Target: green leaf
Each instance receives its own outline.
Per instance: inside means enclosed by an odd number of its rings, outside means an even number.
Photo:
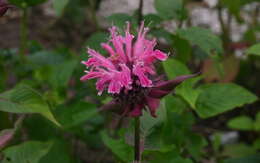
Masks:
[[[187,139],[186,142],[187,149],[192,156],[198,160],[199,160],[201,156],[203,153],[203,149],[207,144],[207,142],[205,138],[199,135],[191,133]]]
[[[44,156],[43,156],[39,162],[40,163],[70,163],[74,162],[71,157],[71,153],[69,147],[70,147],[68,143],[69,143],[64,140],[60,139],[55,139],[53,143],[53,144],[49,150],[49,152]]]
[[[107,42],[108,34],[109,33],[101,32],[97,32],[93,34],[88,38],[88,40],[86,42],[86,46],[93,49],[98,51],[103,54],[103,53],[107,52],[101,48],[101,43],[103,42]],[[85,56],[84,57],[85,59]]]
[[[214,51],[218,54],[222,54],[223,52],[222,42],[221,42],[220,38],[215,35],[209,30],[197,27],[189,27],[191,28],[183,29],[178,29],[176,33],[178,36],[189,41],[192,45],[195,45],[199,47],[210,56],[211,56]]]
[[[168,59],[167,60],[163,62],[163,66],[168,78],[168,79],[172,79],[180,75],[185,75],[190,74],[190,72],[188,68],[181,62],[175,59],[170,58]]]
[[[205,118],[206,118],[217,115],[224,112],[234,109],[236,107],[240,107],[246,104],[252,103],[256,101],[257,97],[253,94],[244,88],[238,85],[229,83],[230,84],[208,84],[201,87],[199,88],[202,90],[197,100],[196,105],[196,110],[195,110],[199,115],[200,117]]]
[[[144,25],[150,28],[155,27],[159,25],[161,25],[159,24],[163,21],[158,15],[154,14],[148,14],[143,17],[144,23]]]
[[[70,105],[66,106],[62,105],[56,108],[54,111],[55,116],[60,123],[63,127],[68,128],[76,126],[81,124],[97,115],[98,111],[96,106],[93,104],[88,103],[84,102],[77,102],[77,103]]]
[[[58,16],[62,16],[63,12],[69,1],[70,0],[53,0],[52,3],[53,3],[53,7],[55,11]]]
[[[255,119],[254,126],[254,127],[256,131],[260,131],[260,112],[258,112]]]
[[[179,20],[186,18],[186,14],[187,14],[185,9],[184,6],[183,0],[155,0],[154,3],[155,8],[160,16],[164,19],[170,19],[174,18],[177,19],[181,19]]]
[[[165,105],[167,110],[172,112],[179,113],[179,114],[186,110],[188,107],[188,105],[186,103],[181,97],[177,96],[168,95],[164,98],[165,100]]]
[[[160,29],[152,30],[151,30],[149,34],[151,34],[157,38],[160,39],[164,39],[167,43],[172,44],[173,44],[172,35],[171,33],[166,30],[162,28],[158,28]]]
[[[57,65],[53,65],[51,68],[50,78],[49,81],[51,85],[55,88],[64,87],[66,87],[73,72],[77,64],[77,61],[75,60],[70,60],[72,61],[67,61],[63,63]]]
[[[34,54],[28,56],[28,61],[30,61],[30,65],[31,64],[36,68],[49,65],[54,65],[64,62],[64,58],[63,56],[56,53],[57,52],[47,51],[39,51],[35,53],[32,53]]]
[[[258,138],[254,141],[253,146],[255,150],[259,150],[260,148],[260,138]]]
[[[189,41],[186,41],[188,40],[182,38],[177,35],[172,35],[173,44],[172,45],[174,49],[174,50],[176,53],[176,58],[181,61],[185,63],[189,61],[191,57],[192,49],[191,45],[190,45]]]
[[[112,138],[107,135],[106,132],[101,132],[101,136],[104,143],[119,159],[125,162],[129,162],[133,161],[134,155],[133,147],[132,147],[125,143],[125,142],[122,138],[118,140]]]
[[[180,96],[187,101],[187,102],[194,110],[196,107],[196,102],[201,91],[199,90],[201,89],[195,89],[194,87],[197,82],[201,79],[201,77],[198,77],[194,78],[188,79],[182,83],[178,86],[176,87],[175,92],[176,94]]]
[[[158,108],[156,113],[157,117],[156,118],[152,117],[148,111],[143,112],[143,115],[140,120],[141,122],[141,130],[143,134],[147,136],[148,135],[152,132],[152,129],[156,126],[160,124],[165,120],[166,116],[165,104],[165,100],[163,98],[160,102],[160,104],[159,108]]]
[[[37,5],[45,2],[46,1],[48,0],[9,0],[10,3],[16,5],[16,6],[21,8],[25,8]]]
[[[48,104],[45,100],[44,102],[42,95],[38,92],[30,87],[25,85],[19,85],[13,89],[4,93],[0,94],[0,110],[3,111],[11,113],[39,113],[53,122],[57,125],[59,125],[60,124],[56,121],[51,112]]]
[[[260,56],[260,43],[259,43],[257,44],[256,44],[247,49],[246,53],[249,54]]]
[[[50,149],[53,144],[53,142],[46,142],[46,143],[35,141],[29,141],[19,145],[13,146],[8,148],[3,151],[4,157],[4,161],[3,159],[2,163],[39,163],[40,159],[48,153]]]
[[[233,158],[225,160],[224,163],[259,163],[260,161],[260,155],[258,154],[254,154],[256,155],[244,156],[246,157]]]
[[[256,151],[253,147],[243,143],[238,143],[240,144],[234,144],[226,145],[223,150],[222,155],[228,157],[226,156],[231,157],[243,157],[257,153],[256,152]]]
[[[238,116],[240,117],[236,117],[230,120],[229,119],[228,126],[229,127],[233,129],[244,130],[253,130],[254,128],[254,123],[252,119],[250,117],[246,116]]]

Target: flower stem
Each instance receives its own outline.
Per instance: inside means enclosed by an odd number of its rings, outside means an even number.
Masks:
[[[28,14],[27,8],[26,8],[22,10],[23,14],[21,18],[20,29],[20,54],[22,61],[23,59],[24,61],[26,52],[27,48],[27,38],[28,26],[27,22]]]
[[[135,163],[140,163],[141,159],[140,144],[140,119],[141,118],[137,117],[135,119]]]

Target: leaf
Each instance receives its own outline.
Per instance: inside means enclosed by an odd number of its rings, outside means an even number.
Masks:
[[[256,152],[256,150],[252,147],[248,145],[243,143],[238,143],[240,144],[234,144],[226,145],[223,150],[222,155],[230,157],[243,157],[257,153]]]
[[[103,54],[106,52],[106,51],[101,48],[101,43],[103,42],[107,42],[108,34],[104,32],[97,32],[93,34],[88,38],[88,40],[86,42],[86,46],[93,49],[98,51]]]
[[[257,44],[256,44],[250,47],[246,50],[246,53],[249,54],[253,55],[260,56],[260,43],[259,43]]]
[[[125,162],[129,162],[133,161],[134,155],[133,147],[132,147],[125,143],[124,139],[122,139],[116,140],[110,137],[103,131],[102,133],[101,131],[101,136],[104,143],[119,159],[124,161]]]
[[[256,131],[260,131],[260,112],[258,112],[255,119],[254,126],[254,127]]]
[[[259,150],[260,148],[260,138],[258,138],[254,141],[253,146],[255,150]]]
[[[154,14],[146,14],[148,15],[144,15],[143,20],[144,20],[144,24],[145,26],[150,28],[155,27],[159,25],[161,25],[159,24],[163,21],[158,15]]]
[[[3,111],[11,113],[39,113],[53,122],[57,125],[59,125],[58,123],[53,116],[53,115],[50,110],[49,106],[47,102],[43,100],[41,94],[32,88],[28,86],[24,85],[19,85],[11,90],[0,94],[0,110]]]
[[[176,94],[180,96],[185,100],[186,100],[189,105],[194,109],[196,108],[196,102],[201,91],[199,90],[201,89],[195,89],[194,87],[197,82],[202,78],[200,77],[195,77],[197,78],[193,78],[185,80],[182,84],[176,87],[175,92]]]
[[[34,54],[28,56],[28,61],[30,61],[30,65],[31,63],[34,67],[38,68],[39,67],[50,65],[54,65],[64,62],[64,58],[63,56],[56,53],[57,52],[47,51],[39,51],[35,53],[32,53]]]
[[[159,29],[153,30],[151,30],[149,34],[151,34],[157,38],[158,39],[162,39],[164,40],[171,45],[173,41],[172,38],[172,34],[164,29],[160,28]]]
[[[205,138],[202,136],[195,134],[191,133],[187,139],[186,138],[186,143],[187,149],[192,156],[198,160],[202,159],[200,158],[203,153],[203,149],[206,145],[207,147],[207,142]]]
[[[234,109],[236,107],[240,107],[246,104],[252,103],[256,101],[257,97],[253,94],[244,88],[238,85],[229,83],[230,84],[207,84],[200,88],[202,91],[199,96],[196,103],[196,110],[195,110],[199,115],[200,117],[205,118],[206,118],[217,115],[224,112]]]
[[[182,38],[177,35],[172,35],[172,39],[173,41],[172,45],[174,49],[174,51],[176,54],[176,58],[184,63],[188,62],[191,58],[192,49],[190,44],[187,40]]]
[[[57,65],[53,65],[51,68],[51,71],[49,81],[51,85],[55,88],[64,87],[66,87],[73,72],[77,64],[77,61],[75,60],[71,60]]]
[[[54,141],[53,139],[53,144],[49,150],[49,152],[40,159],[39,163],[72,163],[72,162],[74,163],[71,157],[71,155],[69,147],[70,147],[66,141],[62,139],[55,139]]]
[[[168,79],[172,79],[176,77],[181,75],[185,75],[190,74],[190,72],[188,68],[181,62],[175,59],[170,58],[168,59],[167,60],[163,62],[163,66],[168,78]]]
[[[54,111],[55,116],[60,123],[61,123],[63,127],[68,128],[73,127],[79,125],[92,118],[98,113],[97,107],[93,104],[92,104],[85,102],[81,102],[81,101],[74,104],[66,106],[62,105],[56,108]]]
[[[153,127],[154,127],[161,123],[165,120],[166,116],[165,104],[165,100],[163,98],[160,102],[160,105],[156,112],[157,117],[156,118],[152,117],[148,111],[143,112],[143,117],[142,115],[140,120],[141,122],[141,129],[142,133],[146,136],[150,134],[152,131]]]
[[[177,96],[168,95],[164,98],[165,100],[165,105],[167,110],[170,111],[175,112],[180,114],[181,113],[187,109],[188,107],[188,105],[186,103],[181,97]]]
[[[253,121],[250,117],[246,116],[238,116],[240,117],[236,117],[230,120],[229,119],[228,126],[229,128],[241,130],[253,130],[254,128],[254,123]]]
[[[13,146],[8,148],[3,151],[4,157],[2,163],[39,163],[40,159],[48,153],[50,149],[53,144],[53,142],[46,142],[46,143],[35,141],[30,141],[17,145]]]
[[[155,0],[154,3],[155,8],[160,16],[164,19],[172,19],[172,18],[181,20],[182,19],[186,18],[186,13],[187,15],[185,8],[184,9],[184,4],[183,0]]]
[[[209,30],[197,27],[189,27],[191,28],[183,29],[178,29],[176,33],[178,36],[189,41],[191,43],[189,44],[195,45],[199,47],[210,56],[211,56],[214,51],[218,54],[222,54],[223,53],[223,49],[221,39],[215,35]]]
[[[56,15],[61,16],[62,16],[63,12],[69,1],[70,0],[53,0],[52,3],[53,3],[53,7],[56,13]]]
[[[25,8],[37,5],[45,2],[46,1],[48,0],[9,0],[10,3],[16,5],[16,6],[21,8]]]
[[[254,154],[256,155],[244,156],[246,157],[232,158],[228,159],[223,162],[225,163],[258,163],[260,162],[260,158],[259,154]]]

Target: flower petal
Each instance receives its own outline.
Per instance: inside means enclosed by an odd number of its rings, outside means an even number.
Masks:
[[[167,91],[154,88],[152,88],[149,93],[148,96],[154,98],[161,98],[169,94],[171,91]]]
[[[144,104],[136,104],[133,109],[129,114],[130,117],[137,117],[142,115],[142,109],[144,108]]]
[[[146,102],[150,111],[150,112],[153,117],[156,117],[156,113],[155,115],[157,108],[158,108],[160,104],[160,100],[156,98],[146,97]]]
[[[185,80],[196,76],[199,75],[198,72],[197,74],[187,75],[179,76],[172,80],[167,81],[163,82],[161,82],[154,87],[154,88],[166,91],[171,91],[177,86],[183,82]]]
[[[158,60],[165,61],[168,57],[168,55],[167,54],[162,52],[163,51],[157,50],[154,51],[154,55]]]

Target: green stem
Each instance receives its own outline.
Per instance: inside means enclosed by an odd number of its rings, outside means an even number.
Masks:
[[[140,163],[141,159],[140,143],[140,119],[141,118],[137,117],[135,119],[135,163]]]
[[[20,55],[22,60],[26,59],[25,58],[27,48],[28,34],[28,25],[27,21],[28,17],[28,12],[26,8],[24,9],[23,10],[23,14],[21,19],[20,28]]]

